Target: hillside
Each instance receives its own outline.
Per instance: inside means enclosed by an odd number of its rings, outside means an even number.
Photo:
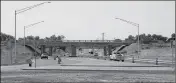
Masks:
[[[17,44],[17,54],[15,58],[15,52],[14,45],[12,45],[12,48],[9,48],[6,46],[5,45],[1,46],[1,65],[10,65],[11,63],[11,56],[12,58],[12,63],[15,64],[21,64],[26,63],[26,59],[32,58],[31,57],[32,55],[32,51],[30,49],[26,48],[25,47],[26,50],[24,55],[24,46]]]
[[[167,43],[165,47],[157,47],[154,45],[146,45],[141,47],[141,48],[145,48],[145,49],[141,49],[140,55],[139,58],[146,59],[156,59],[157,58],[161,60],[172,60],[172,50],[168,45],[170,44],[168,44]],[[124,50],[128,51],[127,52],[127,56],[132,57],[132,55],[134,55],[136,59],[138,54],[134,52],[137,50],[137,45],[135,42],[133,45],[132,43],[129,47],[128,45]],[[175,50],[173,47],[173,52],[175,55]],[[146,48],[146,46],[148,46],[147,49]]]

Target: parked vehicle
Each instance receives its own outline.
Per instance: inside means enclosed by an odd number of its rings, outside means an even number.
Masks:
[[[43,53],[41,56],[41,59],[45,58],[48,59],[48,54],[47,53]]]
[[[110,60],[120,61],[124,62],[124,55],[118,52],[114,52],[114,54],[113,52],[111,56],[110,54]]]
[[[98,56],[98,53],[95,53],[94,56]]]
[[[72,54],[69,53],[65,53],[64,56],[70,56]]]

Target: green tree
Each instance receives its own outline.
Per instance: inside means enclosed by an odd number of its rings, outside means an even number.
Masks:
[[[49,41],[51,39],[49,37],[45,37],[44,39],[45,41]]]
[[[62,40],[66,37],[62,35],[58,35],[57,38],[57,40]]]
[[[155,34],[152,35],[152,40],[157,40],[157,35]]]
[[[175,38],[175,33],[172,33],[171,38]]]
[[[29,40],[34,40],[34,36],[30,35],[32,36],[27,36],[26,39]]]
[[[115,39],[114,42],[122,42],[122,40],[120,39]]]
[[[57,40],[57,37],[55,35],[51,35],[53,36],[50,36],[50,40]]]
[[[39,36],[35,36],[35,40],[39,40],[41,38]]]
[[[16,39],[12,36],[1,32],[1,41],[15,40],[13,39]]]

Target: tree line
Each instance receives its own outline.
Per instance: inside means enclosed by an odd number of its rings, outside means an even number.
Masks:
[[[174,39],[175,37],[175,33],[171,34],[171,37],[169,38],[161,35],[153,34],[143,34],[145,33],[139,35],[139,39],[140,43],[147,44],[151,43],[156,42],[159,40],[165,42],[166,43],[170,41],[170,39]],[[138,35],[134,36],[130,35],[126,38],[125,37],[125,41],[128,42],[137,42],[138,40]],[[115,39],[115,41],[123,41],[120,39]]]
[[[12,36],[1,32],[1,39],[0,37],[1,41],[7,41],[11,39],[14,40],[16,39]]]
[[[45,41],[53,40],[51,41],[58,40],[62,40],[66,37],[62,35],[55,36],[57,35],[52,35],[49,37],[41,38],[38,36],[34,36],[30,35],[30,36],[25,37],[25,40],[47,40]],[[20,38],[17,40],[24,40],[24,38]]]
[[[167,42],[169,42],[172,38],[172,40],[175,39],[175,33],[172,33],[170,37],[170,38],[160,35],[154,34],[143,34],[145,33],[139,35],[140,44],[141,43],[148,44],[152,42],[157,42],[155,41],[160,40],[166,43]],[[65,36],[63,35],[59,35],[55,36],[57,35],[52,35],[49,37],[41,38],[38,36],[31,36],[33,35],[25,37],[26,40],[47,40],[45,41],[53,40],[51,41],[57,40],[61,40],[65,39]],[[7,41],[11,39],[11,40],[15,40],[14,36],[9,35],[1,32],[1,41]],[[137,42],[138,40],[138,35],[134,36],[133,35],[129,35],[124,41],[131,42]],[[115,42],[123,41],[121,39],[115,39]],[[24,40],[24,38],[18,38],[18,40],[16,41]]]

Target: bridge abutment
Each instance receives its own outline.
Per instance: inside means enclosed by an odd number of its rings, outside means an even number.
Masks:
[[[41,53],[44,53],[46,48],[47,46],[47,48],[51,46],[62,47],[65,46],[67,47],[66,52],[72,53],[69,55],[72,56],[77,56],[76,53],[76,48],[80,47],[81,46],[87,47],[88,48],[95,47],[99,47],[103,49],[104,53],[100,55],[102,55],[107,56],[107,52],[109,56],[110,55],[112,54],[112,47],[118,47],[119,45],[128,44],[128,45],[131,43],[125,42],[127,43],[123,42],[114,42],[114,40],[105,41],[95,40],[89,40],[91,41],[87,40],[83,41],[85,40],[77,40],[79,41],[75,40],[73,41],[69,40],[65,40],[67,41],[58,41],[60,42],[56,41],[48,42],[43,42],[39,43],[41,46]],[[50,55],[52,55],[52,50],[51,52],[52,47],[51,49],[50,47],[49,54]],[[53,48],[54,49],[54,47]]]
[[[112,53],[112,45],[108,45],[108,54],[111,55]]]
[[[49,50],[49,56],[52,56],[52,51],[53,47],[50,47]]]
[[[107,56],[107,50],[105,45],[104,48],[104,56]]]
[[[41,53],[42,55],[45,51],[45,47],[46,49],[45,45],[42,45],[41,48]]]
[[[72,45],[71,46],[71,57],[76,57],[76,46]]]

